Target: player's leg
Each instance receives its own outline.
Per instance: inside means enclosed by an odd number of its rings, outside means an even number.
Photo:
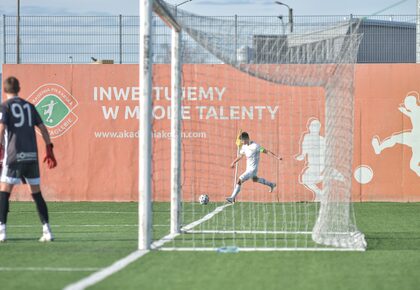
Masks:
[[[253,179],[252,177],[253,182],[257,182],[264,185],[268,186],[270,188],[269,191],[269,192],[273,192],[274,188],[276,187],[276,183],[271,182],[264,179],[265,178],[260,178],[257,176],[253,176]]]
[[[48,208],[46,203],[42,195],[41,190],[39,184],[29,184],[30,189],[32,197],[36,205],[37,210],[40,220],[42,224],[42,235],[40,239],[38,240],[41,242],[46,242],[53,241],[54,239],[49,223],[49,219]]]
[[[7,218],[9,210],[9,204],[10,194],[13,188],[13,185],[21,182],[18,178],[15,178],[16,172],[15,168],[10,168],[7,166],[3,166],[0,179],[0,237],[0,242],[6,242],[6,230]]]
[[[0,242],[5,242],[6,240],[6,230],[7,218],[9,210],[9,203],[10,193],[14,185],[10,185],[5,183],[1,183],[0,188]]]
[[[412,148],[412,157],[410,161],[410,167],[420,178],[420,147],[419,149],[415,149],[414,145]]]
[[[23,174],[27,184],[28,184],[33,199],[36,205],[37,210],[40,220],[42,224],[42,235],[39,241],[42,242],[48,242],[54,240],[49,223],[49,219],[48,208],[46,203],[41,192],[39,172],[39,168],[37,162],[32,164],[27,164],[23,170]]]
[[[236,196],[238,195],[241,189],[242,182],[241,179],[238,179],[233,191],[230,197],[226,198],[226,201],[230,203],[234,203],[235,201]]]
[[[4,220],[7,220],[7,216],[9,211],[9,201],[12,189],[13,189],[13,184],[2,183],[0,186],[0,223],[5,223],[3,224],[7,223],[2,221]],[[3,217],[4,215],[4,219]]]
[[[412,131],[410,132],[405,132],[404,135],[404,145],[411,147],[412,153],[412,155],[410,161],[410,169],[413,171],[420,177],[420,149],[417,144],[419,142],[416,140],[420,140],[420,136],[417,132],[417,134]]]
[[[48,210],[46,203],[42,195],[41,190],[39,184],[29,184],[30,189],[32,197],[36,205],[40,220],[42,224],[46,224],[49,223],[49,219]]]
[[[404,144],[404,135],[405,135],[410,132],[405,132],[401,133],[393,134],[392,136],[385,139],[381,142],[378,136],[374,136],[372,140],[372,145],[376,154],[379,155],[384,149],[392,147],[396,145],[397,144]]]
[[[318,166],[308,166],[304,172],[301,176],[301,183],[308,189],[314,193],[314,200],[316,201],[320,201],[320,199],[323,193],[321,189],[316,185],[321,182],[322,182],[323,178],[323,175]]]
[[[226,199],[227,202],[231,203],[235,202],[235,200],[241,189],[241,186],[242,184],[253,176],[253,172],[251,171],[246,171],[239,177],[232,193],[231,196]]]
[[[320,201],[321,198],[323,194],[323,192],[316,184],[312,184],[308,183],[310,184],[304,184],[305,187],[314,193],[314,201]]]

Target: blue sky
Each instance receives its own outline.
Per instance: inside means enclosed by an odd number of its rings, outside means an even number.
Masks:
[[[371,15],[380,11],[387,7],[397,4],[396,6],[381,13],[383,15],[412,15],[416,14],[416,0],[354,0],[350,1],[330,0],[322,0],[318,1],[310,0],[284,0],[283,2],[287,4],[294,9],[294,15],[346,15],[350,14]],[[58,0],[54,1],[48,0],[21,0],[21,15],[116,15],[120,14],[127,15],[138,15],[139,0]],[[276,4],[270,0],[192,0],[192,2],[183,5],[182,8],[201,15],[245,15],[249,16],[254,15],[258,16],[271,15],[287,15],[287,9]],[[14,15],[16,10],[16,0],[1,0],[0,14]],[[183,2],[183,0],[168,0],[168,2],[177,4]]]

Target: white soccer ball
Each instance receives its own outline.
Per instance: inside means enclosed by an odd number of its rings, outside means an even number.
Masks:
[[[203,195],[200,195],[199,199],[199,203],[202,205],[207,205],[209,202],[209,196],[205,194],[201,194]]]

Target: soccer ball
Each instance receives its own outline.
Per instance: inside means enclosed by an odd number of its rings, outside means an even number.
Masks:
[[[199,203],[202,205],[207,205],[209,202],[209,196],[205,194],[201,194],[203,195],[200,195],[199,199]]]

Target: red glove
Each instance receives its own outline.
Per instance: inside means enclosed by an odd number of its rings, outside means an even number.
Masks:
[[[57,166],[57,162],[54,156],[53,149],[53,144],[51,143],[46,145],[46,155],[43,162],[45,163],[46,162],[49,169],[51,169]]]

